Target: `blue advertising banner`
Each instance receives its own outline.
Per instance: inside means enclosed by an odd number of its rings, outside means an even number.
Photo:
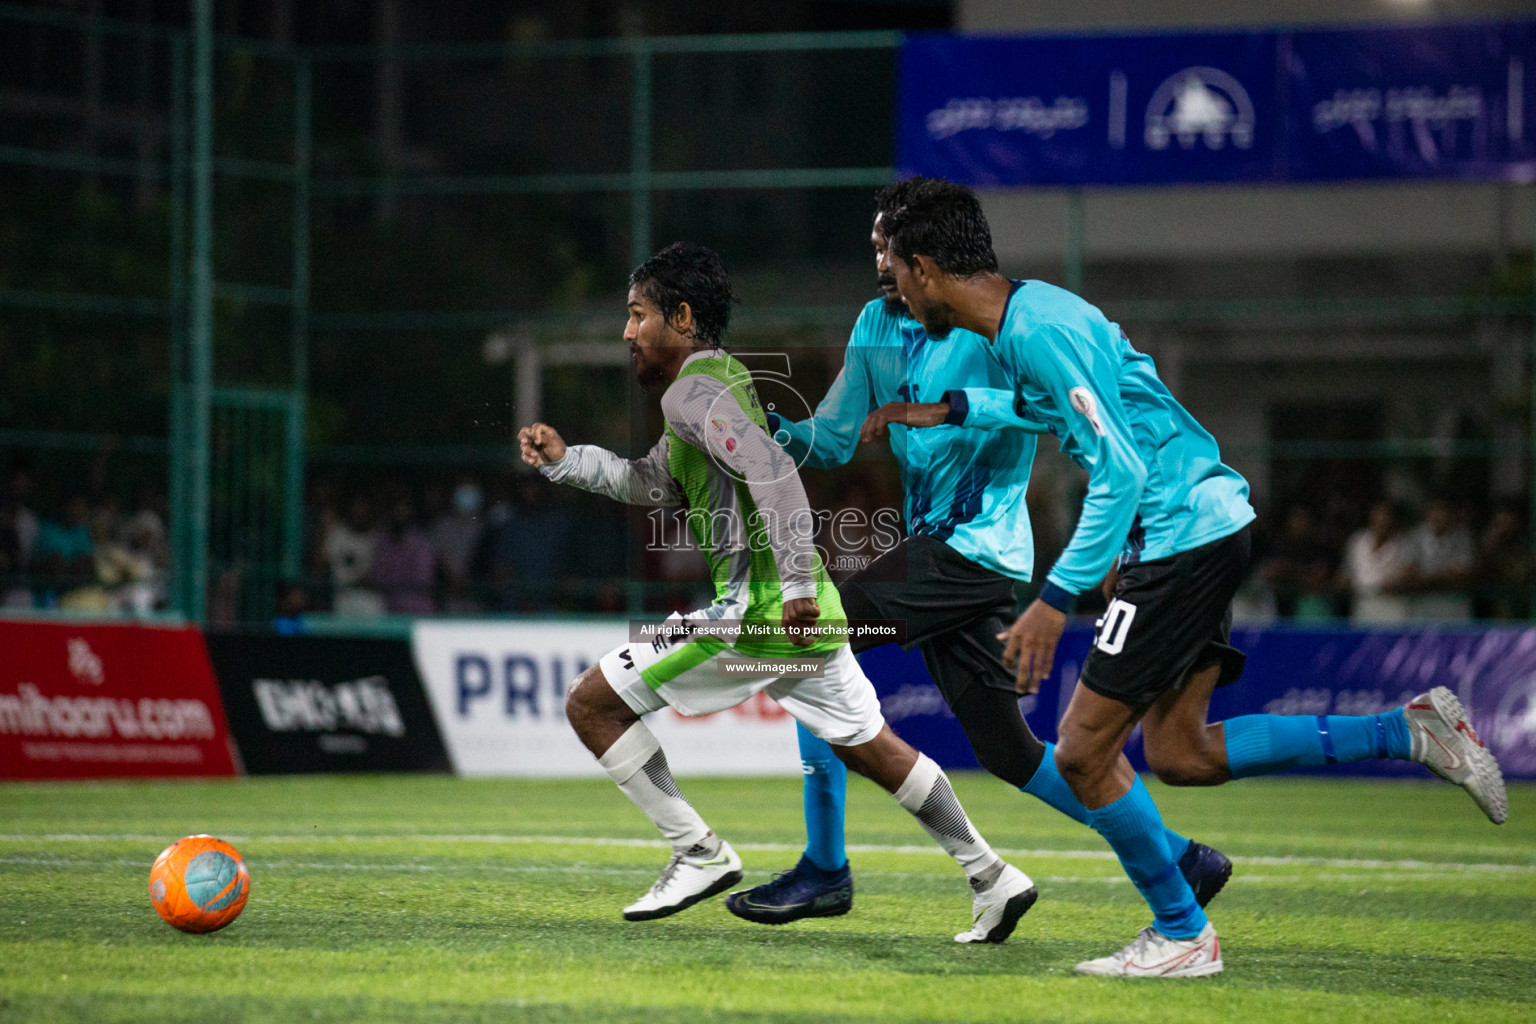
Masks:
[[[1234,630],[1233,643],[1249,654],[1244,678],[1215,692],[1210,717],[1214,722],[1246,714],[1359,715],[1391,710],[1435,685],[1446,685],[1463,701],[1480,736],[1498,758],[1508,779],[1536,779],[1536,628],[1500,627],[1387,631],[1268,628]],[[880,694],[885,715],[896,732],[946,767],[973,768],[977,766],[961,728],[929,680],[918,651],[904,652],[892,645],[867,652],[859,657]],[[1092,641],[1091,629],[1081,625],[1069,628],[1058,649],[1055,667],[1039,694],[1020,703],[1031,728],[1043,739],[1052,740]],[[1370,760],[1309,770],[1318,773],[1429,778],[1422,766],[1399,762]],[[1126,751],[1138,771],[1146,769],[1138,730]]]
[[[977,38],[917,34],[902,47],[896,163],[903,173],[936,176],[980,186],[1040,184],[1120,184],[1457,177],[1520,181],[1536,180],[1536,134],[1528,121],[1535,100],[1523,70],[1536,49],[1536,24],[1515,23],[1421,28],[1069,38]]]
[[[1529,180],[1536,155],[1536,133],[1528,129],[1525,65],[1536,44],[1536,25],[1515,24],[1299,34],[1289,37],[1288,72],[1291,120],[1286,176],[1296,179],[1457,176],[1495,180]]]

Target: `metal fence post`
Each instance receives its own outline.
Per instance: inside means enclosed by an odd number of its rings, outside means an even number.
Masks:
[[[184,615],[190,613],[186,595],[189,549],[187,525],[188,491],[186,353],[187,256],[186,219],[187,197],[187,39],[178,35],[170,44],[172,63],[172,103],[169,138],[170,187],[169,192],[169,255],[168,356],[169,402],[168,489],[170,573],[170,604]]]
[[[647,41],[642,39],[635,42],[631,114],[631,266],[637,266],[651,255],[652,245],[651,177],[652,167],[652,50]]]
[[[210,427],[211,423],[213,258],[212,243],[213,131],[213,0],[194,0],[191,195],[193,219],[188,329],[189,384],[187,428],[188,464],[186,503],[188,558],[185,568],[184,613],[192,622],[203,623],[207,612],[210,479]]]
[[[292,350],[291,385],[292,391],[286,430],[283,526],[282,573],[291,580],[303,572],[302,557],[305,465],[305,429],[309,375],[310,233],[310,190],[312,139],[312,64],[306,56],[296,58],[294,74],[295,157],[293,192]]]
[[[652,76],[653,52],[647,39],[635,40],[633,55],[633,80],[631,114],[631,267],[637,267],[652,254]],[[630,569],[626,599],[630,615],[640,615],[644,609],[645,588],[643,580],[644,554],[633,535],[630,539]],[[648,420],[644,394],[632,389],[633,399],[630,404],[630,428],[633,457],[639,458],[647,449],[645,434]]]
[[[1084,266],[1085,256],[1084,242],[1085,224],[1084,197],[1081,189],[1070,189],[1066,197],[1066,238],[1064,268],[1064,288],[1080,295],[1084,286],[1085,270]]]

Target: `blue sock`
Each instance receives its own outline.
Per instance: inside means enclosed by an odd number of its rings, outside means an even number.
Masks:
[[[1224,722],[1229,769],[1233,779],[1261,775],[1296,767],[1346,763],[1372,758],[1408,758],[1410,741],[1402,709],[1377,715],[1355,716],[1308,716],[1246,715]]]
[[[1088,824],[1089,811],[1077,798],[1056,768],[1054,753],[1054,744],[1047,743],[1042,761],[1029,781],[1020,790],[1033,796],[1079,823]],[[1165,838],[1175,863],[1188,851],[1191,841],[1175,832],[1165,828]]]
[[[1170,938],[1189,939],[1198,935],[1207,923],[1206,915],[1197,903],[1194,894],[1170,853],[1160,815],[1139,775],[1126,795],[1104,807],[1088,812],[1089,824],[1105,838],[1118,856],[1126,872],[1153,910],[1155,928]]]
[[[844,834],[846,783],[846,768],[829,745],[797,722],[797,733],[804,777],[804,813],[808,840],[805,856],[824,871],[838,871],[847,864]]]

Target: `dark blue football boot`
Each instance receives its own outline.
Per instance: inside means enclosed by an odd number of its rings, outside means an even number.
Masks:
[[[837,871],[824,871],[803,855],[793,869],[777,874],[768,882],[753,888],[730,893],[725,900],[728,911],[739,917],[759,924],[780,925],[804,918],[838,916],[848,913],[853,903],[853,887],[850,868],[847,864]]]
[[[1232,874],[1233,866],[1231,860],[1217,850],[1192,840],[1187,850],[1180,858],[1178,866],[1193,891],[1199,905],[1203,908],[1222,890]]]

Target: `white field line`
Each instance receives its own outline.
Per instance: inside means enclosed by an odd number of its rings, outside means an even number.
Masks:
[[[509,844],[668,849],[669,843],[660,839],[479,834],[335,834],[289,835],[225,834],[226,841],[317,845],[323,843],[414,842],[456,844]],[[1356,859],[1289,856],[1233,857],[1235,864],[1280,867],[1323,867],[1349,870],[1507,873],[1514,874],[1536,874],[1536,864],[1471,863],[1412,859]],[[167,843],[166,836],[119,833],[59,833],[55,834],[0,834],[0,842],[132,842]],[[1021,860],[1053,858],[1106,861],[1117,860],[1110,850],[1015,849],[995,848],[998,855]],[[849,844],[846,848],[851,853],[897,854],[948,856],[934,845]],[[769,843],[734,843],[736,849],[760,852],[800,852],[801,845]]]
[[[258,871],[373,872],[418,873],[470,871],[515,874],[573,874],[588,876],[649,877],[655,873],[653,868],[616,868],[577,863],[562,865],[492,865],[483,863],[439,865],[419,863],[358,863],[263,860],[258,863]],[[1275,876],[1235,874],[1229,883],[1283,885],[1324,882],[1440,881],[1458,875],[1454,870],[1404,873],[1335,873]],[[120,867],[143,868],[143,861],[127,858],[99,859],[73,859],[22,857],[0,857],[0,866],[9,865],[61,868],[82,867]],[[1096,876],[1033,875],[1035,882],[1049,884],[1125,884],[1130,880],[1122,874]],[[861,877],[932,880],[936,877],[930,873],[886,871],[861,869],[856,873]]]

